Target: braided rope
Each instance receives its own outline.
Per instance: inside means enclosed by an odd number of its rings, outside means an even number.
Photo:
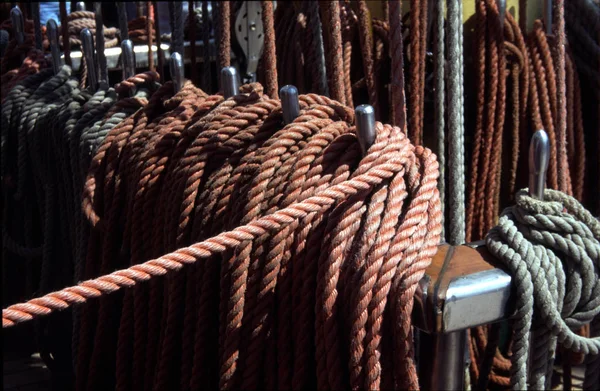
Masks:
[[[516,309],[513,317],[514,329],[511,362],[511,388],[526,389],[529,381],[532,388],[547,387],[548,382],[545,378],[551,373],[553,357],[552,336],[566,349],[587,354],[597,355],[600,351],[600,339],[581,337],[570,329],[592,322],[600,312],[600,282],[597,269],[600,258],[600,223],[573,198],[561,192],[546,190],[544,194],[545,201],[539,201],[527,196],[524,190],[516,195],[517,205],[504,211],[498,225],[491,230],[486,239],[487,249],[509,268],[515,280],[517,296]],[[532,323],[535,327],[532,351],[538,356],[531,360],[532,369],[531,378],[527,377],[528,369],[529,339],[534,311],[540,321]],[[540,353],[548,357],[540,362]]]
[[[372,385],[389,381],[394,368],[378,359],[386,337],[379,326],[385,316],[387,295],[395,293],[409,301],[439,239],[440,211],[436,180],[438,166],[430,150],[412,147],[401,129],[377,123],[378,139],[361,161],[351,110],[330,99],[315,95],[300,96],[301,114],[293,123],[282,128],[280,103],[264,94],[258,84],[241,87],[242,93],[227,100],[205,94],[188,84],[173,98],[170,83],[152,96],[147,106],[108,131],[91,162],[84,191],[85,222],[91,223],[83,279],[106,275],[35,301],[5,309],[6,326],[31,318],[35,314],[55,310],[125,286],[137,286],[120,296],[110,295],[82,307],[77,358],[77,386],[170,388],[220,384],[223,388],[254,387],[261,383],[300,388],[321,382],[334,386],[343,384]],[[335,254],[338,241],[349,249],[357,243],[366,263],[348,274],[342,264],[356,260],[336,255],[326,274],[340,272],[338,308],[348,312],[347,302],[358,302],[363,310],[347,320],[359,333],[355,336],[335,335],[334,319],[313,310],[331,304],[331,286],[319,277],[326,271],[316,262],[318,254]],[[84,122],[91,124],[80,131],[86,140],[102,124],[84,113],[73,128],[75,135]],[[396,309],[403,322],[397,341],[410,329],[410,305],[401,301]],[[137,285],[152,275],[162,275],[196,259],[207,259],[165,279]],[[354,200],[360,200],[366,225],[352,221]],[[344,346],[356,346],[356,354],[331,355]],[[344,379],[343,370],[336,373],[331,369],[347,367],[360,376]],[[399,273],[405,273],[405,283],[393,287],[392,280]],[[347,287],[353,280],[361,286],[359,295]],[[115,116],[117,103],[106,111],[105,118]],[[139,263],[169,251],[175,251],[154,261]],[[316,323],[323,334],[312,334],[310,325]],[[116,353],[115,364],[99,365]],[[350,223],[354,228],[350,237],[343,227]],[[181,337],[196,342],[183,347]],[[317,353],[310,348],[310,340],[317,341]],[[96,106],[105,102],[97,92]],[[108,275],[110,269],[130,267]],[[332,239],[323,243],[323,234]]]

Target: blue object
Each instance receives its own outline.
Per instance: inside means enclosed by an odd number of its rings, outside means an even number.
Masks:
[[[40,10],[40,23],[45,26],[49,19],[54,19],[60,25],[60,19],[59,2],[40,2],[39,6]]]

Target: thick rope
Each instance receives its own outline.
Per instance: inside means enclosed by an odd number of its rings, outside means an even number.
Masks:
[[[328,82],[329,86],[329,91],[332,98],[344,104],[346,100],[345,90],[343,80],[343,52],[340,15],[340,7],[338,2],[334,2],[320,3],[323,13],[327,19],[327,24],[325,46],[329,54],[325,56]]]
[[[275,39],[274,22],[273,5],[272,1],[262,1],[262,18],[264,33],[264,53],[263,53],[265,68],[266,94],[271,97],[278,98],[277,67],[277,60],[275,48]]]
[[[514,278],[516,290],[516,304],[513,319],[513,343],[511,361],[511,387],[515,389],[527,389],[528,383],[532,389],[548,388],[554,356],[553,344],[557,342],[566,349],[587,354],[598,355],[600,351],[600,338],[584,338],[571,331],[595,320],[600,312],[600,280],[598,276],[598,267],[600,260],[600,223],[573,198],[557,191],[545,190],[543,202],[530,197],[523,190],[516,195],[517,205],[504,211],[498,225],[490,231],[486,239],[487,247],[510,271]],[[530,333],[534,333],[531,349],[534,355],[529,363]],[[597,375],[586,372],[586,377]],[[537,320],[532,323],[534,313]]]
[[[260,85],[242,86],[243,93],[227,100],[205,95],[187,84],[179,94],[168,100],[168,89],[155,93],[147,107],[108,132],[94,157],[84,195],[86,216],[93,223],[83,278],[92,278],[131,264],[130,269],[99,279],[130,285],[127,275],[139,281],[167,271],[158,265],[180,269],[170,259],[185,260],[198,249],[204,261],[164,280],[153,279],[120,296],[111,295],[84,306],[78,354],[77,387],[158,388],[214,386],[254,388],[263,383],[298,388],[319,384],[376,387],[404,379],[407,371],[379,359],[389,337],[379,325],[387,316],[387,296],[403,297],[394,303],[395,317],[402,320],[395,341],[404,341],[410,331],[411,297],[439,242],[441,216],[436,182],[437,164],[430,150],[411,146],[401,129],[377,124],[378,139],[361,161],[354,131],[352,111],[327,98],[314,95],[301,95],[301,116],[282,129],[280,103],[263,94]],[[101,285],[112,291],[115,285],[91,282],[65,291],[96,295]],[[339,242],[364,254],[364,265],[337,252]],[[349,335],[335,335],[337,321],[354,331]],[[314,313],[314,308],[327,308],[333,303],[342,319],[325,310]],[[410,360],[413,351],[403,342],[403,360]],[[149,263],[139,262],[173,250],[172,254]],[[116,364],[100,365],[116,353]],[[355,219],[358,205],[365,222]],[[338,283],[326,277],[339,272]],[[414,368],[408,370],[409,379],[416,379]],[[11,316],[21,305],[4,311]],[[196,341],[190,347],[180,343],[184,340]],[[316,263],[319,252],[324,255],[323,263]],[[356,374],[348,378],[340,368]],[[393,284],[394,275],[405,282]],[[34,303],[57,303],[54,299]],[[317,341],[315,352],[310,341]]]

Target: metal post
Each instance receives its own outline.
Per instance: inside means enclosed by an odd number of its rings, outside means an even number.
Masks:
[[[292,85],[286,85],[280,89],[280,96],[282,107],[283,117],[285,125],[286,124],[292,123],[299,115],[300,110],[298,96],[298,91],[296,87]]]
[[[53,70],[56,75],[59,72],[61,64],[60,60],[60,52],[58,40],[58,29],[56,21],[53,19],[49,19],[46,24],[48,37],[49,38],[51,53]]]
[[[231,66],[229,67],[224,67],[221,71],[221,76],[223,92],[223,95],[226,99],[237,94],[239,90],[239,83],[238,74],[236,68]]]
[[[433,370],[430,389],[435,390],[462,390],[464,387],[464,373],[466,362],[465,356],[467,339],[467,330],[460,330],[448,333],[440,333],[434,335],[434,350],[432,360],[432,368]]]
[[[95,58],[93,37],[91,31],[86,28],[81,31],[80,38],[82,42],[82,49],[86,64],[87,68],[88,87],[93,91],[96,90],[98,81],[96,69],[96,63]]]
[[[184,71],[183,58],[179,52],[175,52],[171,54],[170,61],[170,71],[172,80],[174,84],[176,93],[181,91],[184,81]]]
[[[355,117],[358,140],[364,157],[370,147],[374,143],[376,136],[374,107],[364,104],[355,108]]]

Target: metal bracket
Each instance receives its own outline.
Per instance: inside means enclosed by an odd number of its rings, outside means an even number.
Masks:
[[[245,56],[245,72],[242,71],[244,82],[252,82],[256,80],[256,72],[258,64],[264,45],[264,33],[262,19],[262,8],[260,2],[254,1],[244,1],[236,16],[235,29],[235,36]]]

